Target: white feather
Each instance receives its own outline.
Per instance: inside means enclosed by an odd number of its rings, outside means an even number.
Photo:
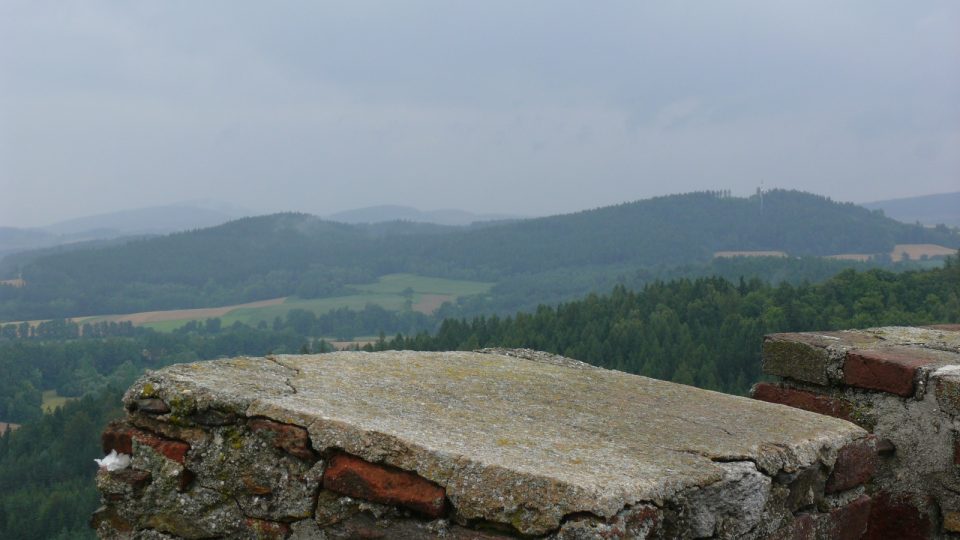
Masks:
[[[122,453],[118,454],[116,450],[112,450],[107,456],[101,459],[93,459],[99,465],[101,470],[112,471],[122,470],[129,466],[130,462],[130,456]]]

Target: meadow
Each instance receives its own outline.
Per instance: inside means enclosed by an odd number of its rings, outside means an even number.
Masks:
[[[254,326],[261,322],[271,323],[276,317],[284,318],[289,311],[296,309],[311,311],[319,315],[343,308],[361,310],[368,304],[378,305],[388,310],[397,311],[410,309],[428,314],[436,310],[443,302],[456,300],[461,297],[488,293],[494,283],[428,277],[411,274],[391,274],[380,277],[375,283],[349,285],[348,289],[354,294],[327,298],[304,299],[293,296],[266,302],[255,306],[247,304],[216,309],[223,325],[228,326],[236,322]],[[176,316],[192,310],[182,310],[167,312],[154,312],[168,314],[164,319],[138,324],[159,331],[171,331],[193,320],[204,320],[208,315]],[[111,317],[112,320],[138,320],[135,314]]]

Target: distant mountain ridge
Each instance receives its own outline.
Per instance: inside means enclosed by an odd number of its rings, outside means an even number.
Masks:
[[[955,227],[960,227],[960,191],[954,192],[913,197],[885,200],[862,204],[863,207],[874,210],[883,210],[886,216],[905,223],[912,223],[919,222],[925,225],[932,226],[939,224]]]
[[[522,219],[521,216],[506,214],[479,214],[457,209],[441,209],[429,211],[422,211],[413,207],[397,205],[378,205],[339,212],[325,216],[329,220],[352,224],[375,223],[394,221],[406,221],[453,226],[463,226],[478,222],[511,220]]]
[[[65,220],[48,226],[27,228],[11,227],[0,227],[0,257],[19,252],[87,242],[111,240],[128,236],[135,237],[166,234],[185,230],[212,227],[242,216],[242,210],[232,209],[220,203],[205,201],[140,208],[93,215]]]
[[[494,282],[517,276],[535,277],[566,268],[575,273],[604,268],[657,269],[710,261],[715,251],[780,250],[792,256],[855,253],[889,254],[895,244],[928,243],[960,248],[960,233],[901,223],[861,207],[802,192],[777,190],[764,194],[762,206],[758,196],[738,198],[703,192],[655,198],[569,214],[468,227],[449,227],[401,221],[372,225],[351,225],[304,214],[287,213],[239,219],[219,226],[129,242],[122,245],[45,255],[23,265],[24,288],[0,287],[0,318],[26,319],[227,305],[291,295],[312,298],[342,294],[347,284],[371,282],[381,275],[400,273]]]
[[[165,234],[185,230],[212,227],[243,216],[203,207],[183,204],[175,204],[119,211],[65,220],[42,228],[46,231],[55,234],[76,234],[88,231],[103,231],[117,235]]]

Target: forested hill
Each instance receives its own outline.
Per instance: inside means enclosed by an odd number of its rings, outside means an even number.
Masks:
[[[764,195],[745,198],[719,197],[711,193],[696,193],[661,197],[576,213],[522,221],[508,225],[447,236],[414,249],[418,258],[437,257],[464,263],[471,268],[488,268],[507,273],[537,271],[561,267],[632,262],[642,265],[669,265],[708,260],[716,250],[778,250],[794,255],[828,255],[844,253],[889,253],[896,243],[932,243],[960,248],[960,235],[943,228],[933,230],[901,223],[852,204],[834,202],[827,198],[802,192],[775,190]]]
[[[659,267],[706,261],[718,250],[780,250],[795,255],[891,252],[895,243],[930,243],[960,247],[960,235],[945,228],[931,229],[900,223],[863,208],[796,191],[772,191],[761,197],[735,198],[699,193],[662,197],[566,215],[462,228],[399,222],[364,226],[331,222],[303,214],[282,214],[243,219],[215,227],[131,242],[124,245],[37,257],[22,268],[25,288],[0,286],[0,321],[222,305],[293,294],[307,298],[342,294],[345,284],[369,282],[384,274],[404,272],[490,281],[566,268],[596,268],[606,266]]]

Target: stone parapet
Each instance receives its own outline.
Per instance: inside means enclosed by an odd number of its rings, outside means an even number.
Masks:
[[[634,538],[858,538],[866,531],[875,499],[865,488],[877,469],[878,440],[849,422],[805,411],[598,368],[554,355],[522,350],[494,350],[482,352],[345,352],[320,355],[242,358],[178,365],[145,375],[125,394],[126,417],[103,432],[104,452],[132,453],[130,468],[97,473],[103,504],[92,519],[100,538],[288,538],[292,539],[389,538],[503,539],[508,538],[597,539]]]
[[[860,453],[854,461],[862,463],[875,462],[875,472],[866,489],[873,501],[866,538],[960,538],[960,400],[960,325],[941,325],[927,328],[889,327],[852,331],[775,334],[766,337],[763,346],[763,364],[765,373],[778,377],[779,381],[759,383],[753,389],[753,398],[848,420],[871,432],[876,439],[877,456]]]

